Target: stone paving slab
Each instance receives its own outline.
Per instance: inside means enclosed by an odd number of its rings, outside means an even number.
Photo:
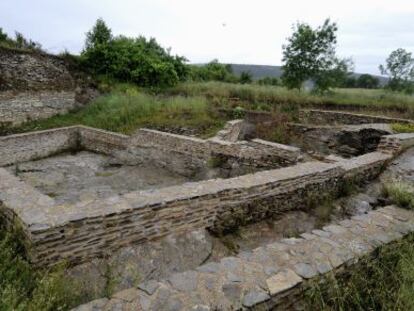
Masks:
[[[378,247],[400,239],[405,235],[414,232],[414,213],[394,206],[387,206],[364,215],[352,217],[337,224],[329,225],[311,234],[307,233],[298,238],[285,239],[241,254],[236,257],[223,258],[220,262],[208,263],[194,270],[176,274],[166,280],[158,282],[151,281],[132,289],[115,294],[110,300],[106,298],[94,301],[74,309],[72,311],[111,310],[116,302],[118,310],[126,310],[132,304],[145,310],[244,310],[262,307],[284,310],[290,299],[300,303],[301,292],[309,279],[317,278],[331,271],[337,271],[341,266],[345,269]]]

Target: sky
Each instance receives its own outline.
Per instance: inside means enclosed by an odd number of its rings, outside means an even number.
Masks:
[[[216,59],[224,63],[275,65],[282,65],[282,46],[292,32],[292,25],[299,21],[308,23],[315,27],[322,24],[327,17],[339,25],[337,51],[339,56],[352,58],[355,65],[355,72],[379,74],[378,65],[383,63],[391,51],[401,47],[414,53],[414,0],[356,0],[338,1],[315,0],[309,1],[283,0],[126,0],[0,0],[0,26],[9,34],[19,31],[27,37],[39,42],[48,51],[58,53],[65,49],[78,54],[82,49],[86,33],[93,25],[97,18],[102,17],[110,27],[115,35],[140,36],[155,37],[162,46],[171,48],[172,53],[185,56],[191,63],[203,63]]]

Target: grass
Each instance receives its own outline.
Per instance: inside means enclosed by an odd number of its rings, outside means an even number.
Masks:
[[[142,127],[159,128],[173,128],[182,127],[194,129],[203,136],[208,136],[214,133],[224,125],[225,120],[214,111],[210,107],[207,100],[202,97],[189,97],[185,98],[180,96],[168,97],[159,97],[143,93],[138,89],[134,87],[123,87],[125,88],[115,90],[108,95],[102,96],[85,108],[78,111],[52,117],[44,120],[28,122],[19,128],[11,130],[14,132],[22,132],[74,125],[79,124],[127,134],[134,132],[138,128]]]
[[[205,96],[219,103],[223,103],[223,99],[228,99],[227,105],[238,104],[234,99],[238,99],[245,102],[248,109],[269,110],[274,104],[293,104],[297,106],[336,109],[344,109],[342,108],[380,111],[383,113],[387,111],[398,113],[402,116],[414,118],[414,96],[390,92],[382,89],[377,90],[355,89],[335,89],[331,93],[324,95],[319,95],[287,89],[283,87],[271,86],[264,86],[252,84],[236,84],[217,82],[208,82],[206,83],[183,83],[169,90],[169,94],[191,96]]]
[[[391,125],[394,132],[399,133],[413,133],[414,131],[414,124],[409,124],[411,123],[406,124],[402,123],[395,123]]]
[[[358,264],[346,270],[351,271],[338,276],[330,275],[322,282],[312,282],[306,292],[306,310],[352,311],[381,310],[414,310],[414,234],[412,234],[401,241],[379,248],[372,256],[361,259]]]
[[[391,200],[392,202],[400,207],[408,209],[414,209],[414,187],[410,184],[400,181],[392,181],[383,184],[382,192],[383,196]]]
[[[44,310],[67,310],[74,306],[85,301],[89,297],[82,297],[80,287],[74,280],[66,278],[64,274],[64,265],[47,270],[34,269],[25,258],[23,245],[21,244],[18,232],[8,233],[0,227],[0,311],[17,310],[27,310],[31,311]]]

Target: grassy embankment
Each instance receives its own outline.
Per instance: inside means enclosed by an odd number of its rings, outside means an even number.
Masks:
[[[156,95],[152,95],[130,85],[122,84],[112,88],[110,92],[99,98],[92,104],[78,111],[40,121],[29,122],[19,128],[11,131],[18,132],[81,124],[104,129],[129,134],[139,127],[160,128],[174,128],[183,127],[193,129],[201,136],[210,136],[220,128],[226,120],[224,116],[217,113],[217,108],[225,108],[236,109],[234,117],[237,117],[237,109],[240,108],[274,112],[278,119],[288,121],[295,117],[299,107],[307,107],[356,110],[374,114],[396,116],[414,119],[414,96],[395,94],[382,90],[339,89],[327,95],[316,95],[302,92],[290,91],[281,87],[253,85],[245,85],[215,82],[205,83],[184,83]],[[395,125],[396,131],[405,131],[414,129]]]

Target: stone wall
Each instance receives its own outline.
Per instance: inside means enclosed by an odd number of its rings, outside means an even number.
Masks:
[[[298,238],[289,238],[257,248],[251,251],[245,251],[234,257],[226,257],[217,262],[210,262],[195,269],[173,275],[167,279],[160,281],[149,281],[132,288],[116,293],[110,298],[99,299],[74,309],[73,311],[94,311],[118,309],[123,310],[146,310],[151,311],[172,310],[201,310],[205,311],[222,310],[306,310],[307,306],[303,298],[310,285],[321,281],[332,273],[339,275],[350,270],[363,256],[368,257],[381,246],[401,239],[414,231],[414,213],[394,206],[387,206],[360,216],[356,216],[302,235]]]
[[[85,94],[93,94],[92,98],[97,96],[96,92],[89,92],[84,89],[76,88],[76,83],[64,60],[56,56],[38,52],[30,52],[0,47],[0,127],[7,127],[15,126],[27,121],[47,118],[57,114],[63,114],[83,104],[87,101]]]
[[[340,111],[323,110],[311,109],[304,109],[300,111],[300,115],[299,115],[301,122],[312,124],[326,124],[330,125],[341,124],[357,124],[380,123],[413,123],[413,121],[407,119],[393,118],[382,116],[374,116],[363,114],[359,114]]]
[[[28,52],[0,47],[0,91],[5,91],[9,90],[14,92],[25,91],[54,90],[71,90],[75,88],[75,83],[63,60],[56,56],[50,55],[44,53]]]
[[[0,166],[4,166],[26,161],[39,159],[42,158],[73,149],[77,149],[78,137],[78,130],[76,126],[35,132],[0,137]]]
[[[336,193],[343,177],[347,172],[351,174],[362,172],[366,178],[376,176],[384,163],[393,156],[375,152],[370,158],[367,154],[364,161],[352,163],[349,168],[343,163],[329,164],[318,162],[310,162],[286,168],[261,172],[228,179],[209,180],[149,191],[139,191],[106,199],[78,203],[73,205],[57,206],[41,206],[31,205],[22,207],[22,198],[26,197],[27,190],[21,188],[15,178],[0,168],[3,177],[0,181],[1,195],[0,199],[7,210],[12,210],[25,225],[31,246],[29,251],[32,262],[39,265],[50,265],[64,259],[75,263],[99,256],[132,243],[139,243],[164,236],[170,233],[200,228],[208,228],[221,232],[247,222],[261,220],[288,210],[307,207],[309,196],[313,199],[332,193]],[[371,170],[370,174],[366,174],[366,165]]]
[[[372,152],[376,150],[382,136],[393,133],[391,126],[388,124],[372,124],[350,125],[308,125],[304,124],[288,123],[290,133],[293,134],[291,140],[295,144],[307,151],[319,154],[335,154],[344,157],[358,156],[365,153]]]
[[[213,155],[219,155],[237,158],[239,162],[247,165],[272,168],[289,165],[296,163],[301,159],[300,149],[294,147],[268,142],[262,140],[242,141],[236,141],[234,142],[222,140],[216,137],[207,140],[145,129],[140,129],[131,138],[130,146],[142,148],[152,148],[158,152],[175,152],[188,157],[200,159],[202,161],[207,161]]]
[[[79,135],[79,144],[81,149],[91,151],[108,155],[112,155],[120,150],[125,150],[128,146],[130,138],[129,136],[121,134],[93,128],[84,126],[77,126],[78,131]]]
[[[44,91],[34,92],[28,91],[17,93],[10,91],[4,92],[0,92],[0,128],[14,126],[28,121],[46,118],[59,114],[63,114],[77,107],[78,105],[75,99],[76,95],[74,90],[70,91],[52,91],[42,90]]]
[[[328,195],[337,196],[343,185],[350,182],[363,182],[375,178],[389,160],[393,158],[393,153],[374,152],[348,160],[339,160],[334,163],[309,162],[285,168],[269,170],[227,179],[214,179],[147,191],[135,191],[124,195],[101,199],[81,201],[75,204],[57,205],[52,198],[38,194],[34,195],[35,190],[21,182],[15,176],[0,168],[0,195],[1,209],[8,219],[19,220],[25,230],[30,257],[33,263],[40,265],[50,265],[62,260],[77,263],[99,256],[132,243],[139,243],[175,232],[209,227],[213,231],[222,232],[247,223],[265,219],[292,209],[306,209],[315,200],[321,200]],[[31,160],[82,145],[98,152],[124,151],[125,145],[152,145],[159,149],[163,140],[165,150],[171,148],[184,154],[204,155],[206,141],[189,138],[185,143],[179,135],[173,135],[171,140],[156,131],[142,130],[143,135],[149,135],[146,141],[139,135],[129,140],[127,136],[83,127],[73,127],[61,129],[16,135],[1,138],[1,150],[12,150],[2,153],[3,165],[11,164],[17,161]],[[401,136],[401,145],[408,147],[414,144],[413,134]],[[268,143],[253,141],[263,146]],[[224,142],[225,150],[231,143]],[[221,145],[219,152],[224,152]]]

